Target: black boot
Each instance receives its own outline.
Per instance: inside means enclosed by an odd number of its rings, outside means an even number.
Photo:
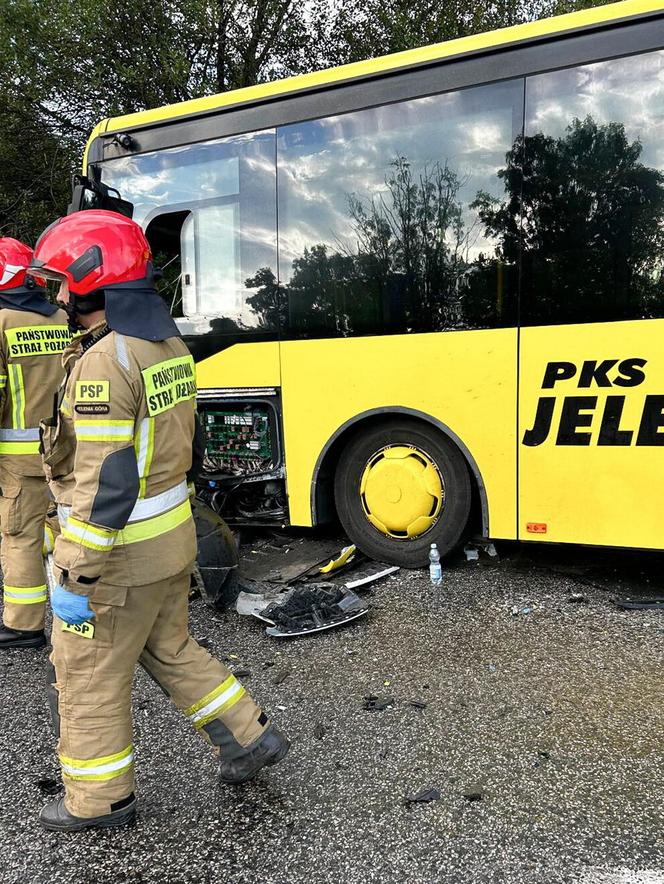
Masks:
[[[0,650],[15,648],[43,648],[46,644],[46,640],[44,630],[31,631],[14,629],[3,624],[0,628]]]
[[[76,817],[67,810],[64,797],[56,800],[42,808],[39,819],[42,827],[50,831],[65,832],[75,832],[90,828],[122,827],[131,825],[135,822],[136,810],[136,802],[135,795],[133,794],[111,806],[116,808],[110,813],[105,815],[87,818]]]
[[[243,783],[253,778],[263,767],[276,764],[282,760],[288,752],[290,747],[290,741],[272,724],[241,756],[228,760],[221,759],[219,777],[221,782],[235,785]]]

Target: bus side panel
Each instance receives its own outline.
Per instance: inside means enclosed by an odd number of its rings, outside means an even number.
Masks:
[[[278,387],[280,383],[279,343],[275,342],[238,343],[211,356],[197,363],[197,383],[199,390],[216,388]]]
[[[516,459],[515,455],[517,335],[516,328],[431,334],[281,342],[282,394],[288,493],[291,523],[309,527],[312,523],[310,494],[316,463],[327,442],[344,424],[363,412],[397,406],[423,412],[443,423],[459,437],[474,458],[485,483],[489,510],[489,530],[493,537],[514,538],[516,529]]]
[[[521,331],[520,369],[519,536],[524,539],[649,548],[664,548],[664,523],[661,516],[664,493],[664,380],[664,319],[609,323],[527,328]]]

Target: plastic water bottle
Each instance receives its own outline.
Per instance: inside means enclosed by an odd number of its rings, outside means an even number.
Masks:
[[[430,572],[430,580],[432,585],[437,586],[442,583],[442,572],[440,555],[436,543],[432,543],[430,549],[429,558],[430,564],[429,568]]]

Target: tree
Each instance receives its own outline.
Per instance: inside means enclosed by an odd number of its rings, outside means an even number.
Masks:
[[[0,81],[4,84],[0,100],[0,157],[11,160],[0,167],[0,232],[19,234],[33,241],[46,223],[66,209],[70,173],[78,170],[84,145],[94,125],[102,118],[250,85],[317,67],[312,35],[302,5],[292,0],[170,0],[166,2],[111,0],[102,5],[91,0],[0,0]]]
[[[603,5],[612,0],[473,0],[446,0],[344,0],[336,5],[331,15],[328,0],[315,0],[315,13],[312,17],[320,34],[318,42],[329,64],[340,64],[400,51],[538,19],[548,16],[590,7]]]

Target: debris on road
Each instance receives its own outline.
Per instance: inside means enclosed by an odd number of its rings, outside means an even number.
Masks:
[[[313,736],[317,739],[323,739],[327,731],[324,725],[318,722],[314,727],[313,732]]]
[[[624,610],[664,610],[664,597],[653,597],[649,598],[636,598],[615,599],[614,604],[618,607]]]
[[[246,592],[241,592],[238,596],[236,603],[236,610],[239,615],[244,616],[257,616],[271,604],[288,598],[293,590],[287,590],[284,592],[280,590],[266,590],[260,593]]]
[[[236,612],[242,616],[252,616],[268,624],[266,634],[272,637],[292,637],[327,630],[368,614],[368,607],[353,590],[371,585],[398,572],[400,567],[380,562],[368,562],[351,543],[339,548],[339,540],[316,541],[302,537],[289,546],[274,539],[258,549],[260,561],[242,558],[242,572],[237,578]],[[320,574],[326,575],[326,582],[320,582]],[[321,559],[321,553],[325,549],[328,553]],[[286,554],[290,559],[284,564]]]
[[[286,666],[281,669],[276,671],[273,677],[272,682],[273,684],[278,685],[284,682],[289,676],[292,672],[291,668]]]
[[[42,794],[46,796],[54,796],[60,792],[63,788],[61,784],[52,778],[44,778],[36,781],[36,784]]]
[[[368,613],[368,607],[356,594],[346,588],[330,584],[314,584],[292,590],[286,599],[273,602],[261,612],[260,618],[273,624],[266,629],[266,634],[275,637],[292,637],[329,629],[349,622]]]
[[[494,543],[482,537],[475,537],[465,545],[463,550],[467,562],[478,562],[482,558],[490,557],[488,558],[498,561],[498,553]]]
[[[341,549],[341,552],[336,559],[331,559],[327,565],[319,568],[319,573],[326,574],[339,570],[351,562],[356,552],[356,545],[350,545]]]
[[[533,608],[527,607],[513,606],[511,609],[511,616],[528,615],[533,612]]]
[[[392,566],[381,563],[375,562],[352,573],[344,584],[347,589],[354,590],[376,582],[399,571],[399,566]]]
[[[574,592],[568,597],[568,601],[572,603],[581,604],[588,604],[588,598],[583,594],[578,592]]]
[[[363,708],[367,711],[376,712],[381,712],[394,705],[394,698],[390,696],[367,695],[364,698]]]
[[[408,705],[414,708],[421,710],[426,709],[429,704],[425,701],[417,699],[411,699],[407,701]]]
[[[479,561],[479,550],[473,545],[469,544],[464,547],[464,551],[467,561]]]
[[[416,803],[427,803],[439,800],[441,799],[441,794],[439,790],[435,788],[423,788],[418,792],[404,797],[404,803],[408,805]]]
[[[260,554],[251,559],[243,558],[240,569],[243,577],[252,580],[285,585],[293,583],[312,573],[318,573],[320,568],[336,557],[339,547],[337,539],[313,539],[309,537],[293,538],[292,546],[276,546],[271,543],[265,544],[257,550]]]
[[[480,784],[471,784],[465,787],[462,793],[462,797],[469,802],[474,802],[483,800],[484,796],[484,787]]]

